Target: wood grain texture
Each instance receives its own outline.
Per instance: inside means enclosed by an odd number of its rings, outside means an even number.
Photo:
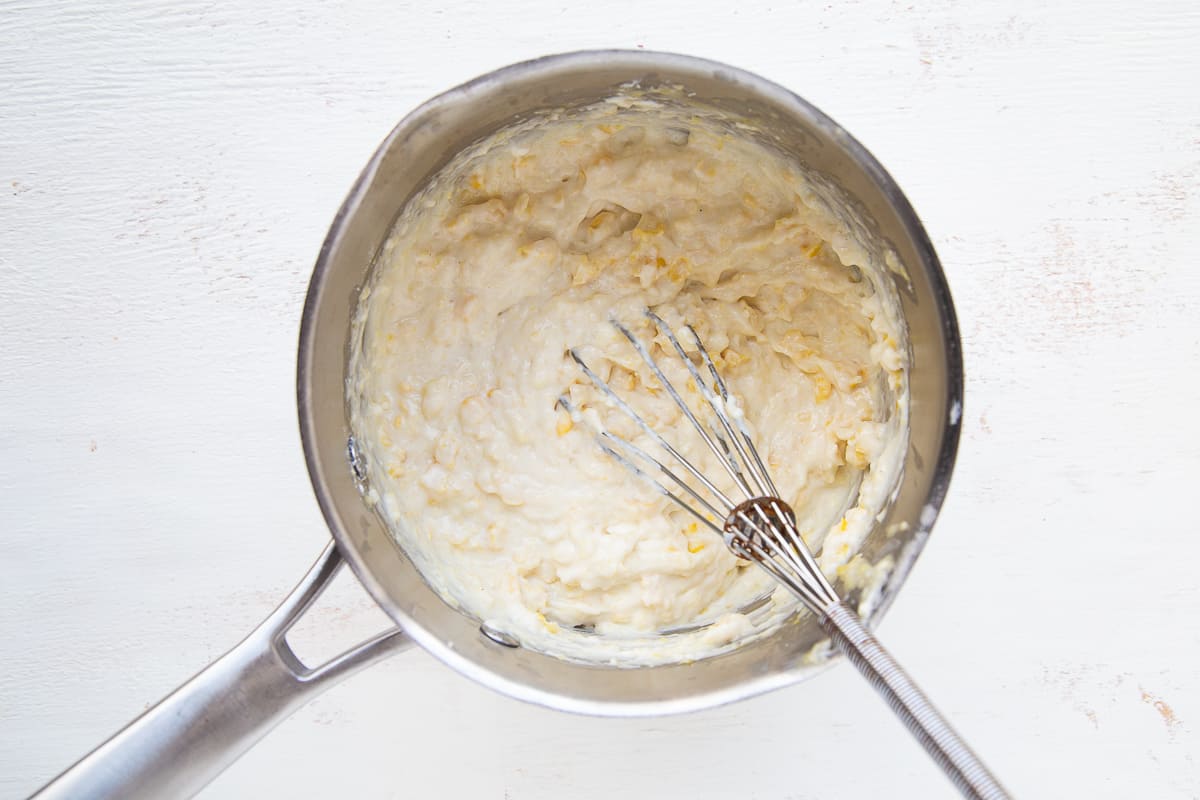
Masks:
[[[297,579],[326,539],[297,442],[293,394],[295,336],[309,270],[335,208],[374,146],[406,111],[437,91],[506,63],[555,51],[612,46],[682,51],[730,62],[790,86],[849,127],[893,172],[924,220],[944,262],[962,321],[967,367],[966,427],[950,500],[920,563],[881,630],[889,646],[1013,791],[1023,797],[1200,797],[1200,642],[1195,497],[1200,465],[1200,330],[1193,313],[1200,296],[1200,12],[1194,3],[1063,2],[794,4],[487,2],[123,2],[45,0],[0,6],[0,791],[22,797],[239,639]],[[210,787],[205,797],[674,797],[703,798],[951,797],[951,788],[849,668],[767,697],[687,717],[630,721],[584,719],[526,706],[482,690],[416,651],[379,666],[304,708]],[[312,619],[312,644],[329,649],[383,623],[364,593],[347,580]],[[751,770],[732,766],[749,749],[758,754]]]

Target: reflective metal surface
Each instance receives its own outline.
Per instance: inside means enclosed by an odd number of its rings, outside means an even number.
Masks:
[[[925,539],[946,490],[958,439],[962,389],[958,331],[949,295],[937,258],[914,212],[884,169],[837,124],[790,91],[750,74],[720,64],[683,56],[643,52],[601,51],[554,56],[501,69],[432,99],[403,120],[374,155],[336,218],[314,271],[301,332],[298,383],[302,435],[314,487],[327,521],[352,568],[381,606],[421,645],[461,673],[508,695],[560,709],[602,715],[641,715],[688,711],[735,700],[795,682],[817,668],[803,660],[813,646],[827,637],[814,620],[784,626],[773,635],[728,654],[687,664],[625,669],[573,663],[500,643],[481,634],[478,623],[449,606],[426,584],[373,512],[365,507],[346,459],[348,429],[344,392],[351,315],[373,259],[405,201],[461,148],[541,109],[584,105],[606,98],[624,84],[681,86],[693,101],[756,121],[773,143],[846,191],[896,252],[908,275],[896,278],[911,341],[911,448],[899,492],[888,516],[866,542],[864,554],[873,561],[892,554],[898,564],[873,612],[876,617],[889,605]]]

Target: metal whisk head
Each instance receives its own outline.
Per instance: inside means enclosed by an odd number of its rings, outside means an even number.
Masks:
[[[610,322],[631,344],[731,478],[741,498],[731,498],[650,425],[597,374],[585,362],[575,349],[568,351],[594,386],[666,453],[668,464],[623,437],[601,428],[595,432],[597,442],[604,451],[645,482],[675,502],[720,536],[734,554],[757,564],[792,591],[808,608],[821,615],[839,599],[800,536],[793,510],[781,497],[754,445],[736,399],[731,396],[710,355],[693,326],[684,326],[709,377],[705,378],[668,324],[648,308],[644,314],[665,337],[690,374],[705,403],[698,412],[690,407],[646,347],[624,324],[614,319]],[[579,413],[565,393],[558,401],[574,418]]]
[[[722,537],[734,555],[754,562],[788,588],[815,614],[833,642],[874,686],[966,797],[1005,800],[1008,794],[845,602],[840,600],[800,536],[793,510],[783,501],[753,443],[741,413],[694,328],[685,327],[711,380],[706,380],[671,329],[659,316],[647,309],[646,316],[666,338],[690,374],[708,409],[697,414],[684,400],[642,342],[618,320],[611,323],[629,340],[667,393],[679,407],[728,474],[744,499],[733,500],[660,435],[572,350],[570,354],[597,389],[644,431],[669,457],[675,468],[611,431],[598,429],[595,436],[602,449],[654,488],[673,500]],[[580,416],[565,394],[558,401],[574,417]]]

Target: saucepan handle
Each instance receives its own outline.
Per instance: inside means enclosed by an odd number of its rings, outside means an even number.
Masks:
[[[285,635],[326,588],[343,563],[335,544],[331,542],[301,581],[272,614],[243,641],[33,795],[40,800],[92,798],[144,798],[189,797],[196,793],[280,722],[318,694],[360,670],[412,644],[400,629],[385,631],[315,668],[304,665],[286,642]]]

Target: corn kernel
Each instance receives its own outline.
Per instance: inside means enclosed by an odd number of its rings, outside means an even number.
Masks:
[[[559,629],[557,625],[547,620],[544,614],[538,611],[537,616],[542,625],[546,628],[546,630],[552,634],[558,633]]]
[[[572,419],[568,416],[563,416],[558,421],[556,427],[556,432],[558,436],[563,436],[572,430],[574,424]]]
[[[806,256],[811,259],[816,258],[821,252],[823,248],[823,242],[819,241],[817,243],[805,251]]]
[[[823,375],[818,374],[815,379],[816,387],[816,391],[815,398],[817,403],[825,402],[831,397],[833,389],[833,384]]]
[[[860,468],[866,468],[869,464],[869,460],[866,453],[860,447],[856,445],[853,451],[853,457],[852,461],[853,465]]]

